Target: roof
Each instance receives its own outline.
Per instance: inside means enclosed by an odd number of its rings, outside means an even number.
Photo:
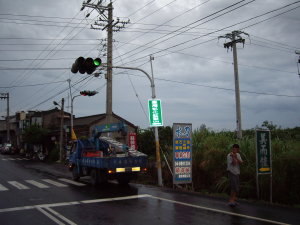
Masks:
[[[91,125],[91,124],[99,122],[105,119],[106,118],[106,114],[104,113],[102,114],[98,114],[89,116],[74,118],[74,126],[80,126],[87,125]],[[125,121],[124,122],[132,127],[138,128],[134,124],[119,116],[113,113],[113,117],[121,121]]]

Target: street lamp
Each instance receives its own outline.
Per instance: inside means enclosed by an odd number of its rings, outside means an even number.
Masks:
[[[71,135],[73,131],[74,122],[73,124],[73,102],[75,98],[81,96],[80,93],[79,95],[73,96],[71,100]]]
[[[162,177],[161,158],[160,155],[160,149],[159,138],[158,129],[155,125],[154,129],[155,131],[155,137],[156,155],[157,174],[158,176],[158,184],[159,186],[163,186]],[[111,68],[123,69],[136,70],[141,72],[145,74],[148,78],[151,84],[152,99],[156,99],[155,86],[153,72],[152,67],[152,63],[151,65],[151,76],[146,72],[143,70],[139,68],[132,67],[116,66],[112,66]],[[153,58],[151,55],[150,60],[153,60]]]
[[[60,105],[55,101],[53,101],[53,104],[58,106],[61,107],[61,117],[60,132],[60,138],[59,142],[60,152],[60,156],[59,161],[62,162],[63,162],[63,131],[64,115],[64,98],[62,98],[62,105]]]
[[[71,99],[71,132],[73,132],[74,123],[73,122],[73,103],[75,98],[81,96],[93,96],[99,92],[95,91],[88,91],[84,90],[86,91],[81,91],[79,95],[73,96]]]

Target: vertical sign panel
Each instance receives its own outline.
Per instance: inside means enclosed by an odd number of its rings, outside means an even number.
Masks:
[[[153,127],[158,126],[163,126],[163,121],[161,105],[161,100],[157,99],[152,99],[154,100],[148,100],[149,115],[150,125],[151,126]]]
[[[137,138],[136,133],[131,132],[130,134],[129,132],[129,145],[128,143],[129,147],[130,147],[136,150],[137,150]]]
[[[173,126],[173,184],[177,184],[190,183],[192,182],[192,124],[174,123]]]
[[[271,161],[271,142],[270,131],[268,130],[256,130],[256,152],[257,158],[256,156],[257,164],[257,173],[260,174],[270,174],[272,169],[271,166],[272,162]]]

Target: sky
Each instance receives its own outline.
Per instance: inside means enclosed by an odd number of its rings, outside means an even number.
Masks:
[[[223,44],[232,41],[224,36],[240,30],[245,43],[237,43],[237,54],[240,94],[242,129],[251,129],[261,125],[266,119],[283,128],[292,128],[300,125],[300,77],[298,73],[297,63],[300,56],[295,51],[300,51],[300,1],[282,0],[226,0],[112,0],[114,21],[126,21],[125,27],[113,33],[113,65],[139,68],[151,74],[150,54],[154,57],[152,64],[157,99],[161,99],[164,125],[170,127],[174,123],[192,123],[194,130],[204,124],[215,131],[236,129],[236,111],[233,54],[231,48],[225,49]],[[105,21],[99,21],[99,12],[87,7],[81,11],[83,1],[75,0],[20,0],[8,1],[0,0],[0,93],[10,93],[10,116],[19,111],[48,110],[55,108],[53,101],[60,103],[65,98],[65,110],[70,112],[71,106],[69,82],[72,90],[74,116],[79,117],[106,113],[106,70],[98,67],[97,72],[102,71],[98,77],[81,73],[74,74],[69,70],[77,57],[100,57],[106,63],[106,49],[107,33],[103,26],[94,24],[105,24]],[[148,109],[148,100],[152,98],[149,78],[139,71],[119,69],[113,69],[113,112],[141,128],[149,128]],[[95,90],[100,93],[92,97],[78,96],[81,90]],[[0,116],[6,116],[6,100],[0,100]],[[103,0],[101,4],[106,7],[110,1]],[[95,5],[98,1],[92,0]]]

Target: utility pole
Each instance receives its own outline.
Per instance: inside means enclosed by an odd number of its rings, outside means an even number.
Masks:
[[[64,116],[64,98],[62,98],[61,105],[60,105],[55,101],[52,103],[55,105],[57,105],[61,107],[61,113],[60,130],[60,138],[59,142],[60,156],[59,161],[62,162],[63,162],[64,157],[63,146],[63,132]]]
[[[241,139],[242,137],[242,124],[241,115],[240,96],[239,82],[238,67],[237,54],[236,43],[243,43],[244,46],[245,41],[246,40],[241,37],[241,34],[250,35],[246,33],[241,31],[234,31],[231,33],[229,33],[224,36],[219,36],[219,39],[222,38],[230,39],[232,41],[225,43],[224,44],[224,48],[228,48],[227,49],[231,48],[233,51],[234,70],[235,90],[236,110],[236,120],[237,134],[237,138]]]
[[[64,98],[62,98],[61,113],[61,117],[60,132],[60,162],[63,162],[63,157],[64,159],[63,154],[64,156],[63,151],[63,132],[64,116]]]
[[[92,29],[101,30],[107,30],[107,71],[106,78],[107,82],[106,95],[106,112],[107,122],[110,123],[112,122],[112,72],[113,64],[112,60],[113,50],[113,32],[116,32],[125,27],[125,24],[129,24],[129,21],[120,21],[118,17],[115,21],[113,18],[113,8],[112,1],[106,6],[102,5],[102,0],[95,4],[91,4],[89,0],[87,2],[83,2],[81,10],[82,10],[86,7],[98,10],[99,15],[98,22],[95,22],[91,27]],[[88,16],[91,14],[89,13],[86,15]]]
[[[7,143],[10,143],[10,130],[9,115],[9,93],[0,93],[0,99],[6,99],[7,101],[7,112],[6,121],[7,137]]]
[[[299,68],[300,60],[300,51],[297,51],[296,49],[295,54],[299,55],[299,60],[298,58],[297,66],[299,78],[300,78],[300,72]]]
[[[112,123],[112,51],[113,33],[112,29],[113,17],[113,10],[112,3],[109,3],[108,6],[108,15],[107,34],[107,63],[108,67],[107,68],[107,81],[106,100],[106,107],[107,121],[108,123]]]

